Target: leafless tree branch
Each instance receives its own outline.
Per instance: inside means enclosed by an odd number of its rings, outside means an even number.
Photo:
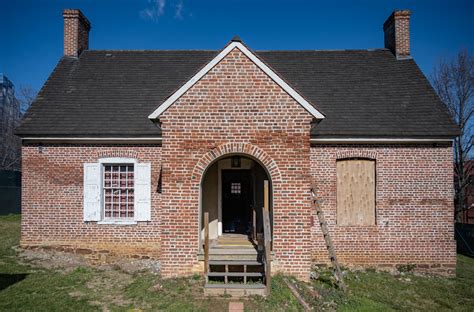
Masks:
[[[456,199],[455,220],[461,222],[461,213],[469,208],[467,202],[468,194],[472,180],[470,176],[472,171],[472,162],[471,151],[474,143],[472,134],[474,110],[474,56],[469,54],[466,50],[462,50],[458,54],[456,58],[450,61],[446,61],[442,60],[436,67],[432,79],[432,83],[438,95],[452,117],[454,122],[458,125],[460,132],[459,136],[455,138],[454,142],[455,180]]]
[[[28,85],[21,85],[16,92],[16,96],[17,98],[20,103],[20,109],[23,115],[26,111],[31,105],[35,99],[37,94],[37,91],[32,87]]]

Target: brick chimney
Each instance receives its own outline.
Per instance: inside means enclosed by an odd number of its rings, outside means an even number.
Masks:
[[[89,47],[89,32],[91,27],[90,23],[80,10],[76,9],[66,9],[63,11],[64,23],[64,56],[74,57],[78,57],[83,50],[87,50]]]
[[[384,36],[385,48],[390,49],[395,56],[400,59],[410,58],[410,19],[411,11],[407,10],[397,10],[392,13],[385,22],[383,26]]]

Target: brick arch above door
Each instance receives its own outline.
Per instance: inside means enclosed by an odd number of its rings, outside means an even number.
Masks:
[[[196,164],[193,171],[192,178],[195,183],[199,184],[207,169],[211,165],[217,160],[225,156],[229,156],[234,154],[247,155],[259,162],[266,171],[273,184],[274,183],[278,183],[282,180],[280,171],[276,163],[267,153],[257,146],[249,143],[233,143],[229,142],[216,147],[211,150],[202,156]]]

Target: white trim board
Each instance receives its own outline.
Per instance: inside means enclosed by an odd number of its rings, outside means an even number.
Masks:
[[[72,142],[76,143],[83,142],[99,142],[103,143],[110,142],[143,143],[162,143],[162,137],[144,137],[140,138],[126,137],[105,137],[101,138],[93,137],[23,137],[22,141],[39,142]],[[309,140],[312,143],[385,143],[421,143],[452,142],[454,139],[439,138],[427,139],[405,138],[314,138]]]
[[[72,142],[76,143],[93,142],[107,143],[108,142],[116,142],[139,143],[162,143],[162,137],[141,137],[137,138],[131,137],[23,137],[21,141],[38,142]]]
[[[405,138],[318,138],[314,139],[310,139],[310,143],[320,144],[329,143],[350,144],[354,143],[355,144],[368,143],[372,144],[379,143],[448,143],[454,141],[451,139],[427,139]]]
[[[285,91],[313,116],[318,119],[325,119],[324,115],[316,109],[295,90],[282,79],[271,69],[249,50],[246,46],[239,42],[231,42],[228,46],[223,49],[220,53],[187,82],[168,98],[151,114],[147,117],[150,119],[156,119],[187,91],[195,84],[215,66],[236,47],[238,49],[243,53],[256,65],[263,71]]]
[[[134,164],[134,165],[138,163],[138,160],[134,158],[116,157],[104,157],[98,159],[98,163],[103,164]]]

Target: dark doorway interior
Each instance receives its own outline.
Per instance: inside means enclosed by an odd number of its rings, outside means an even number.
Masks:
[[[252,204],[253,200],[253,191],[252,180],[250,170],[222,170],[222,202],[223,232],[226,233],[249,234],[251,230]]]

